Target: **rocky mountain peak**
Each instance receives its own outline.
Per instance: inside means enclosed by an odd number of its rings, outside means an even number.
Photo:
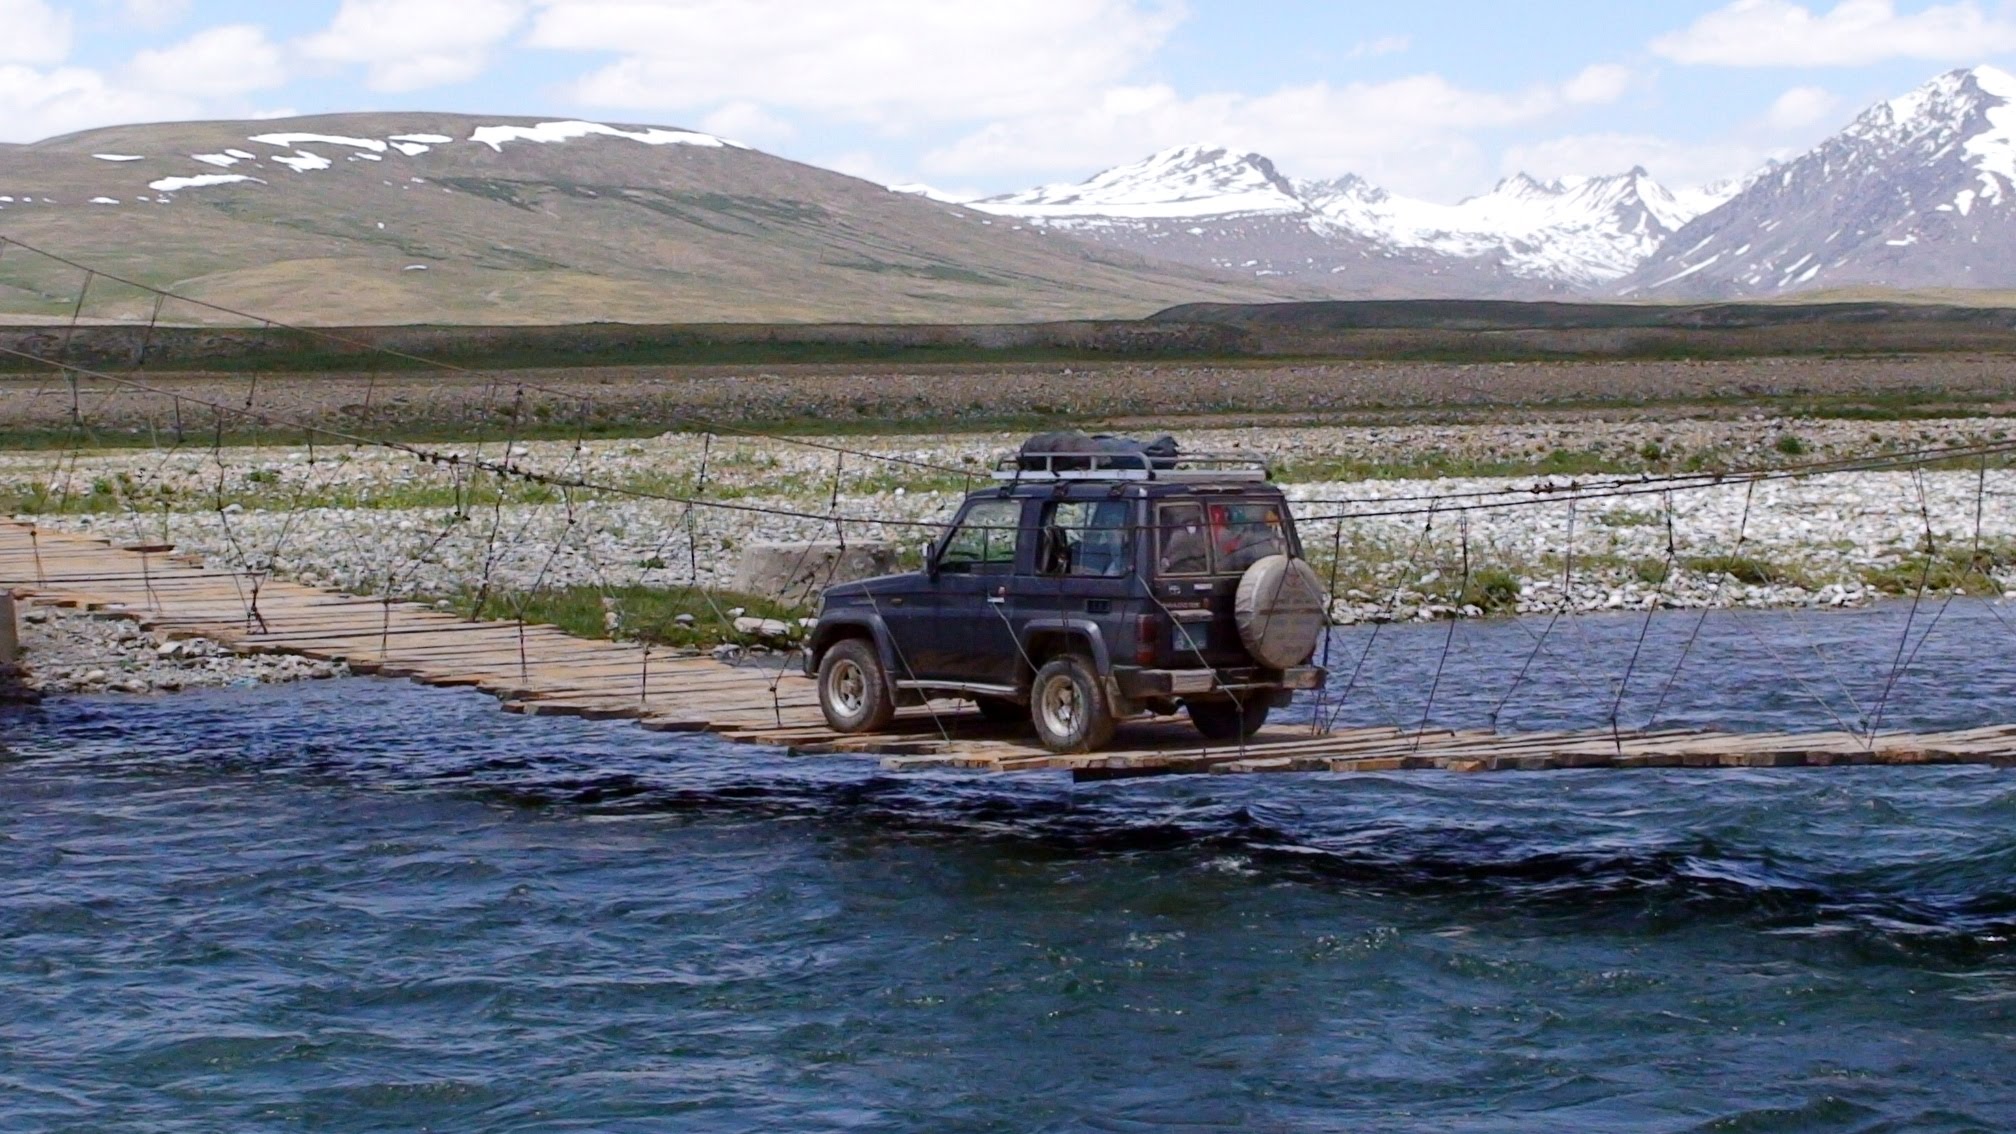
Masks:
[[[1989,111],[2016,101],[2016,77],[1998,68],[1986,65],[1949,71],[1899,97],[1875,104],[1856,118],[1842,133],[1847,138],[1911,138],[1944,131],[1964,131],[1976,127],[1979,119]]]
[[[1984,66],[1947,72],[1896,98],[1876,103],[1840,132],[1799,156],[1754,175],[1724,204],[1683,229],[1624,285],[1629,294],[1727,298],[1831,287],[2004,287],[2016,285],[2016,221],[2007,208],[2016,201],[2016,75]]]

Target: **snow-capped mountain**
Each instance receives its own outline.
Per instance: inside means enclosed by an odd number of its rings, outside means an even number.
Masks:
[[[1099,218],[1156,219],[1265,215],[1296,215],[1307,210],[1294,185],[1278,173],[1271,161],[1255,153],[1236,153],[1223,147],[1191,145],[1164,150],[1136,163],[1109,169],[1082,183],[1045,186],[974,203],[984,211],[1058,223],[1069,228],[1075,220]]]
[[[1638,169],[1616,176],[1543,182],[1521,175],[1502,181],[1492,192],[1449,206],[1392,195],[1353,175],[1330,181],[1290,180],[1262,155],[1194,144],[1167,150],[1076,184],[1053,185],[973,202],[970,207],[1164,258],[1269,276],[1314,277],[1339,294],[1514,295],[1596,291],[1630,272],[1679,227],[1719,200],[1712,191],[1677,197]]]
[[[1741,297],[1838,287],[1975,288],[2016,286],[2016,76],[1986,66],[1949,72],[1905,95],[1869,108],[1843,131],[1800,156],[1756,175],[1729,202],[1689,223],[1620,286],[1625,295],[1665,298]]]
[[[1398,249],[1430,251],[1458,258],[1498,258],[1517,277],[1592,289],[1627,274],[1657,250],[1669,234],[1718,202],[1712,191],[1699,191],[1684,199],[1668,191],[1639,167],[1626,173],[1604,177],[1573,177],[1544,183],[1522,173],[1500,182],[1491,192],[1448,206],[1384,194],[1355,177],[1310,185],[1304,195],[1324,218]]]

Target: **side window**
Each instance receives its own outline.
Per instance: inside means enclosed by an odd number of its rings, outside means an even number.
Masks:
[[[938,562],[941,570],[953,573],[1007,574],[1013,572],[1020,533],[1022,502],[1016,499],[982,500],[970,505],[945,543]]]
[[[1203,508],[1196,503],[1164,505],[1158,512],[1155,535],[1157,546],[1157,561],[1160,572],[1165,575],[1200,575],[1210,573],[1210,550],[1209,537],[1205,529]]]
[[[1123,577],[1133,569],[1132,512],[1134,506],[1129,500],[1110,500],[1068,501],[1048,505],[1045,510],[1039,568],[1044,574],[1101,577]]]

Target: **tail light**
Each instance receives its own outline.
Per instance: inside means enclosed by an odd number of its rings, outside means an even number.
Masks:
[[[1144,667],[1154,665],[1159,658],[1161,633],[1161,619],[1157,616],[1149,613],[1137,616],[1135,661]]]

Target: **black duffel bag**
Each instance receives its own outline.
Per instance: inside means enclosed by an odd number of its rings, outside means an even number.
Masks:
[[[1033,436],[1023,443],[1018,453],[1018,466],[1027,471],[1087,471],[1096,467],[1104,469],[1167,469],[1175,467],[1180,452],[1174,436],[1164,435],[1148,442],[1111,435],[1089,435],[1080,431],[1057,431]]]

